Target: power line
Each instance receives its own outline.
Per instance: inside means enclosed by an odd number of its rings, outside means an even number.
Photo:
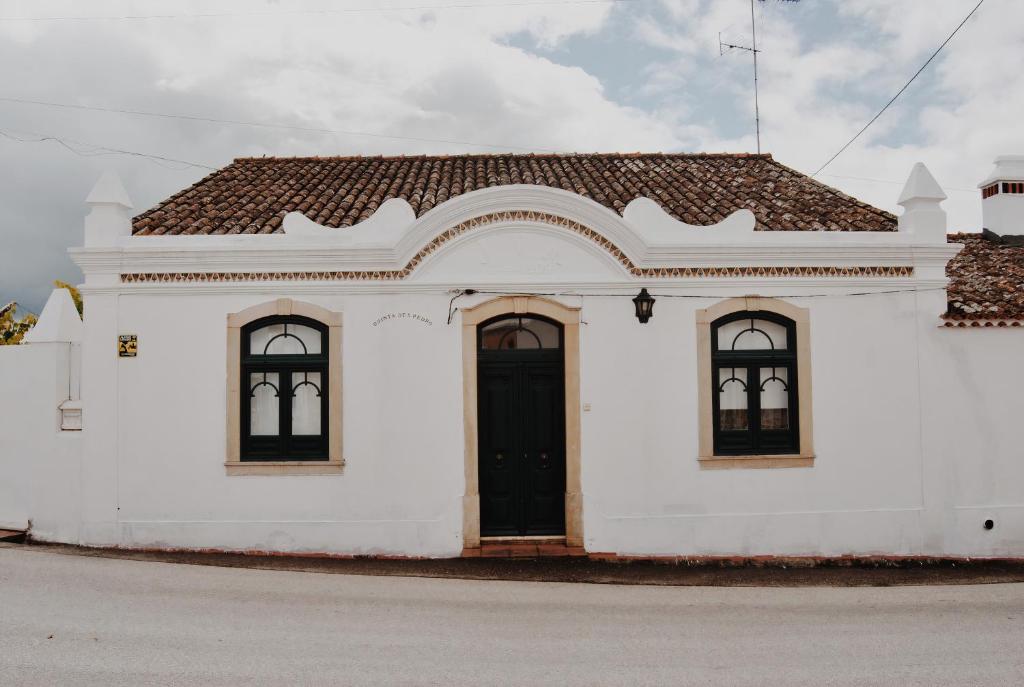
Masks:
[[[447,324],[451,325],[454,314],[462,309],[455,306],[455,301],[464,296],[481,295],[520,296],[573,297],[582,299],[591,298],[625,298],[632,299],[636,297],[636,292],[622,293],[581,293],[577,291],[544,292],[528,291],[497,291],[468,288],[445,292],[452,294],[448,308]],[[771,298],[834,298],[888,295],[908,293],[916,294],[925,292],[946,291],[946,287],[926,287],[924,288],[905,288],[871,291],[842,293],[772,294]],[[695,294],[651,293],[654,298],[707,299],[721,300],[733,297],[736,294],[715,294],[703,293]]]
[[[456,145],[505,150],[518,150],[528,152],[542,152],[557,153],[562,151],[536,147],[532,148],[512,145],[485,143],[452,139],[443,139],[385,134],[353,130],[333,129],[292,125],[280,123],[225,119],[192,115],[173,114],[136,110],[34,100],[5,97],[0,97],[0,102],[5,102],[67,109],[71,109],[180,120],[299,131],[326,134],[356,136],[395,140]]]
[[[146,159],[164,168],[181,171],[185,168],[192,167],[215,171],[216,167],[200,163],[124,149],[97,145],[62,137],[32,132],[0,128],[0,136],[17,142],[32,143],[54,142],[76,155],[82,157],[93,157],[111,154],[131,156]],[[29,135],[36,138],[25,138],[15,135],[13,131]],[[164,163],[171,163],[186,166],[184,167],[170,167]],[[75,148],[76,145],[85,147],[86,149]]]
[[[456,298],[465,295],[472,295],[481,294],[485,295],[573,297],[588,298],[634,298],[637,292],[617,293],[582,293],[575,291],[545,292],[507,291],[495,291],[471,289],[465,289],[454,295]],[[901,288],[871,291],[828,293],[796,293],[770,294],[774,298],[835,298],[860,297],[909,293],[919,293],[939,291],[946,291],[947,287],[924,287],[920,288]],[[736,296],[733,294],[695,293],[686,294],[670,293],[650,293],[652,297],[661,298],[701,299],[724,299]]]
[[[977,4],[935,51],[921,67],[884,107],[851,139],[844,145],[824,164],[812,174],[812,178],[816,176],[827,167],[853,143],[896,101],[928,66],[983,4],[986,0],[980,0]]]
[[[597,5],[611,5],[637,2],[640,0],[522,0],[518,1],[494,3],[490,4],[458,3],[385,7],[376,6],[318,10],[289,10],[273,12],[236,12],[135,15],[20,17],[0,17],[0,21],[14,22],[87,21],[125,20],[205,19],[216,18],[306,15],[362,14],[414,11],[451,10],[477,10],[482,9],[546,6]]]
[[[822,176],[833,178],[854,180],[877,183],[883,183],[893,185],[902,185],[906,183],[904,182],[888,179],[882,179],[848,175],[824,174]],[[978,192],[977,189],[971,189],[955,187],[941,187],[946,191],[953,191],[973,194]]]

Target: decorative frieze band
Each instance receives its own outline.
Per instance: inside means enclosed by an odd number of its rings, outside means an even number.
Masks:
[[[165,273],[124,273],[120,275],[122,283],[166,283],[189,282],[203,283],[216,282],[332,281],[367,281],[398,280],[404,278],[403,271],[301,271],[299,272],[187,272]]]
[[[419,264],[445,244],[472,230],[495,223],[520,221],[539,222],[567,229],[595,243],[621,263],[632,276],[640,278],[698,278],[773,277],[912,277],[915,271],[912,266],[779,266],[670,267],[646,268],[635,265],[618,246],[596,231],[576,221],[548,213],[521,210],[490,213],[467,220],[444,231],[429,242],[400,270],[362,271],[239,272],[128,273],[120,275],[123,283],[295,281],[393,281],[408,278]]]
[[[942,326],[949,328],[989,328],[1024,327],[1024,320],[1016,319],[993,319],[965,320],[943,319]]]
[[[655,268],[640,270],[636,276],[656,278],[814,277],[913,277],[913,266],[851,266],[847,267],[805,266],[787,266],[771,267],[747,266],[743,267],[709,267]],[[122,283],[177,283],[311,281],[391,281],[404,279],[403,271],[309,271],[305,272],[187,272],[165,273],[126,273],[121,275]]]

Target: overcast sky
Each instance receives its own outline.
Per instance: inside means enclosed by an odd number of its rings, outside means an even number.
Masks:
[[[119,172],[139,212],[210,173],[206,168],[106,153],[95,145],[146,153],[216,168],[239,156],[453,153],[508,151],[754,151],[751,55],[736,50],[719,57],[718,39],[748,45],[750,38],[749,0],[550,0],[360,0],[52,1],[0,2],[0,301],[15,300],[38,312],[55,277],[77,283],[82,276],[66,256],[67,247],[81,244],[84,198],[103,169]],[[769,1],[757,7],[763,149],[785,164],[810,174],[817,169],[888,101],[975,5],[977,0],[805,0],[795,3]],[[895,201],[913,162],[924,161],[947,191],[951,230],[980,229],[980,196],[974,189],[998,154],[1024,153],[1024,29],[1024,1],[989,0],[899,101],[821,176],[821,180],[880,207],[896,211]],[[328,129],[344,133],[324,133],[10,103],[3,98]],[[67,147],[54,141],[19,142],[44,136],[62,137]],[[52,21],[19,21],[16,17],[63,17]],[[185,14],[230,15],[199,17],[152,17]]]

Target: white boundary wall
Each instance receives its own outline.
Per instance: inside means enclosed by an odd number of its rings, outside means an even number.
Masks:
[[[77,492],[81,462],[81,432],[61,431],[61,404],[71,397],[72,372],[78,353],[78,344],[67,342],[49,342],[0,347],[0,375],[3,391],[0,395],[0,528],[25,529],[31,520],[33,530],[45,537],[63,541],[77,541]]]

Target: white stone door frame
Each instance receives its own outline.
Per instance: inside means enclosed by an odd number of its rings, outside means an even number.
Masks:
[[[566,546],[579,547],[583,546],[583,533],[581,477],[580,377],[579,325],[581,309],[564,305],[545,298],[524,295],[498,297],[462,311],[462,334],[465,446],[465,493],[463,499],[463,547],[469,549],[480,548],[480,509],[478,465],[477,326],[484,321],[506,314],[539,315],[560,323],[563,327],[564,346],[565,424],[565,459],[566,465],[565,510]]]

